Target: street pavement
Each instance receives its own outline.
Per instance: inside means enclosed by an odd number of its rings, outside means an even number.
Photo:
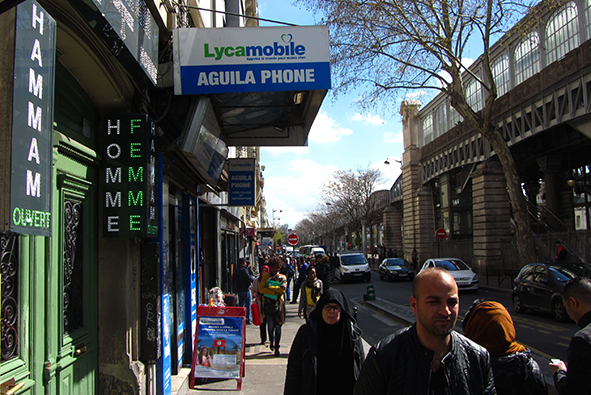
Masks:
[[[287,310],[286,321],[282,328],[281,345],[280,349],[281,355],[276,358],[268,346],[268,340],[266,345],[260,345],[260,330],[258,326],[246,325],[245,374],[243,378],[240,392],[246,395],[277,395],[283,393],[289,349],[298,330],[304,321],[297,316],[297,304],[286,303]],[[227,380],[211,381],[198,384],[193,389],[189,389],[189,381],[190,369],[184,368],[177,376],[173,376],[173,395],[217,394],[237,393],[237,380]],[[376,297],[376,301],[367,301],[368,304],[384,313],[409,323],[415,322],[415,317],[409,307],[395,304]],[[544,372],[546,381],[548,385],[549,395],[557,395],[548,366],[549,359],[534,353],[534,357]],[[364,347],[366,354],[371,346],[364,340]]]
[[[247,395],[278,395],[283,393],[288,356],[291,345],[299,328],[305,321],[297,316],[298,304],[292,304],[288,302],[286,306],[286,321],[282,327],[282,333],[280,349],[281,356],[275,357],[268,345],[260,345],[260,330],[258,326],[252,325],[246,325],[245,372],[240,393]],[[196,394],[224,394],[237,393],[237,380],[224,380],[197,385],[194,389],[189,389],[189,379],[190,369],[184,369],[181,375],[187,378],[177,378],[173,386],[173,395]],[[364,342],[364,348],[367,353],[370,347],[368,343]]]

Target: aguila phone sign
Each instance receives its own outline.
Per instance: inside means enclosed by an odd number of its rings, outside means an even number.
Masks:
[[[302,26],[290,27],[225,28],[221,29],[205,28],[186,28],[174,30],[174,78],[175,94],[207,94],[241,92],[290,91],[323,90],[331,88],[329,56],[329,38],[327,26]]]

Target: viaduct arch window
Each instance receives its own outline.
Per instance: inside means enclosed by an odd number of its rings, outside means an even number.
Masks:
[[[475,79],[473,79],[467,83],[466,88],[466,100],[468,105],[476,112],[481,110],[483,106],[482,97],[482,93],[481,84]]]
[[[422,123],[423,137],[423,145],[425,145],[432,141],[433,137],[433,118],[431,113],[424,117]]]
[[[537,32],[530,32],[527,36],[517,47],[515,51],[515,84],[516,86],[540,71],[540,59],[539,40],[539,36]]]
[[[573,1],[566,4],[549,19],[546,25],[546,64],[550,64],[555,61],[562,59],[567,53],[579,46],[579,33],[578,12],[576,4]]]
[[[448,130],[447,123],[447,101],[438,106],[436,113],[436,117],[435,138],[436,138],[444,134]]]
[[[510,87],[509,59],[508,55],[504,54],[494,61],[492,65],[492,72],[493,76],[497,89],[497,97],[503,96],[505,94],[509,91]]]

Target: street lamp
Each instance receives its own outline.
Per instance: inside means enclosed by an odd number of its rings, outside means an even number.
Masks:
[[[384,162],[384,164],[389,165],[390,163],[391,162],[387,159],[394,158],[396,157],[388,157]],[[402,164],[402,160],[394,159],[394,161],[400,164]]]
[[[281,213],[282,211],[282,209],[274,209],[272,210],[273,226],[275,226],[275,212],[277,212]],[[277,218],[277,220],[280,220],[280,218]]]

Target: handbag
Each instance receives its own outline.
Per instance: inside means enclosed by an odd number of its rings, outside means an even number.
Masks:
[[[265,297],[264,302],[263,310],[265,315],[268,316],[274,315],[279,312],[279,301]]]
[[[251,320],[254,325],[259,326],[260,326],[262,322],[261,320],[261,316],[258,304],[256,302],[251,305]]]

